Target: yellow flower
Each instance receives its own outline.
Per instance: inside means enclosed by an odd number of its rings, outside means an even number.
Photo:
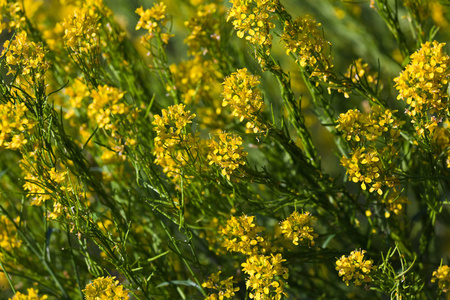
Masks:
[[[311,72],[311,77],[320,77],[326,82],[329,72],[332,67],[330,50],[331,46],[330,42],[324,39],[322,30],[320,28],[321,24],[316,22],[312,17],[308,16],[298,18],[292,22],[286,21],[283,34],[281,36],[281,40],[285,43],[286,55],[293,54],[301,67],[305,68],[308,67]]]
[[[141,7],[137,8],[135,12],[140,16],[140,18],[137,24],[135,29],[138,30],[142,28],[147,30],[148,32],[141,41],[143,44],[149,41],[157,35],[160,35],[161,40],[167,45],[169,38],[173,35],[162,32],[166,27],[168,20],[166,17],[166,10],[167,6],[164,2],[154,3],[152,8],[145,10]]]
[[[237,71],[226,78],[223,84],[224,90],[222,94],[223,99],[222,106],[231,106],[233,116],[237,116],[241,122],[245,119],[249,121],[246,128],[252,128],[255,133],[261,131],[259,127],[263,125],[258,118],[258,114],[264,109],[265,105],[263,101],[261,91],[256,87],[260,84],[259,77],[249,74],[246,68]]]
[[[189,48],[188,55],[192,55],[196,56],[205,55],[209,49],[218,49],[220,40],[221,25],[220,22],[225,12],[224,7],[214,3],[204,4],[199,6],[196,14],[188,20],[185,24],[189,31],[189,36],[184,41]]]
[[[83,292],[86,296],[86,300],[125,300],[129,299],[128,292],[122,285],[120,285],[118,280],[114,281],[115,277],[111,277],[101,277],[94,279],[91,283],[87,285]]]
[[[418,50],[410,56],[411,60],[402,73],[394,79],[396,88],[399,92],[397,99],[406,101],[409,106],[405,111],[412,119],[419,134],[422,134],[424,129],[428,126],[446,116],[448,112],[448,87],[450,75],[449,60],[449,56],[443,52],[444,43],[439,43],[435,40],[433,43],[427,42]],[[431,118],[428,114],[432,114]]]
[[[281,280],[277,280],[276,277],[280,276],[287,280],[288,276],[288,269],[280,265],[287,260],[282,259],[282,255],[278,253],[279,254],[269,256],[261,255],[253,255],[247,258],[246,262],[241,264],[243,268],[242,271],[249,276],[246,282],[247,289],[251,289],[250,296],[251,299],[281,299],[283,295],[287,297],[287,295],[284,291],[284,282]]]
[[[94,118],[100,128],[110,129],[114,129],[116,125],[116,121],[112,120],[112,116],[125,115],[130,111],[130,107],[125,103],[124,104],[121,100],[126,92],[122,92],[116,88],[105,85],[103,86],[98,85],[98,90],[94,90],[91,92],[92,102],[88,107],[88,116]]]
[[[204,300],[215,300],[230,299],[235,296],[235,292],[239,291],[239,287],[234,288],[233,284],[236,283],[232,276],[224,280],[220,280],[221,271],[211,274],[207,281],[202,284],[202,288],[203,287],[216,290],[219,292],[209,294]]]
[[[229,181],[230,179],[230,175],[241,165],[245,165],[245,158],[248,154],[243,150],[242,143],[243,143],[242,138],[233,134],[225,133],[219,133],[219,143],[212,139],[209,146],[210,150],[207,157],[210,165],[215,164],[219,166],[222,170],[221,172],[224,177],[225,175]]]
[[[310,214],[312,213],[306,212],[301,214],[295,211],[284,221],[280,223],[282,224],[280,225],[282,232],[286,239],[291,240],[294,245],[297,245],[304,240],[308,240],[307,241],[309,245],[314,246],[315,243],[313,239],[319,235],[313,232],[314,230],[311,226],[311,222],[316,219]]]
[[[64,20],[61,24],[64,30],[64,35],[63,39],[67,47],[68,47],[76,54],[83,53],[89,53],[100,46],[100,29],[101,25],[100,21],[101,15],[97,6],[90,6],[86,4],[81,7],[74,10],[74,13],[69,18]]]
[[[347,170],[350,180],[356,183],[360,182],[362,190],[366,190],[368,185],[370,194],[375,191],[380,195],[383,195],[383,186],[391,187],[395,186],[396,178],[391,174],[394,167],[392,163],[393,159],[397,154],[396,150],[392,147],[385,147],[379,150],[377,149],[360,147],[356,149],[352,154],[350,158],[344,157],[341,158],[341,163]],[[390,164],[386,163],[383,164],[383,161],[390,161]]]
[[[30,289],[27,289],[27,294],[23,294],[20,292],[16,292],[14,296],[11,298],[8,299],[10,300],[44,300],[48,299],[48,296],[46,295],[38,296],[38,293],[39,291],[32,288],[28,288]]]
[[[235,252],[240,252],[247,255],[251,255],[257,253],[259,249],[258,249],[257,245],[263,243],[265,239],[258,234],[263,231],[264,228],[256,225],[254,221],[254,216],[243,215],[243,216],[237,218],[233,216],[228,220],[226,226],[221,229],[221,233],[224,239],[222,246],[227,248],[228,251]]]
[[[1,118],[0,127],[0,148],[3,147],[14,150],[20,149],[22,146],[27,144],[28,140],[26,139],[26,135],[32,133],[33,128],[35,125],[35,121],[27,117],[27,112],[28,110],[25,103],[18,103],[14,104],[10,102],[4,104],[0,104],[0,114]]]
[[[12,41],[7,40],[4,44],[1,56],[5,56],[9,71],[8,74],[11,73],[15,74],[18,71],[20,71],[19,75],[25,76],[26,75],[35,75],[31,77],[33,81],[37,79],[39,80],[43,78],[44,73],[48,70],[49,66],[48,62],[45,59],[45,52],[41,44],[30,41],[25,31],[21,31],[17,33]]]
[[[370,282],[373,280],[370,276],[371,271],[376,270],[376,266],[373,265],[373,260],[364,260],[364,254],[367,252],[364,250],[355,250],[347,257],[344,255],[336,261],[336,270],[339,271],[339,276],[342,276],[344,281],[348,287],[349,281],[354,280],[355,286],[359,286],[363,282]]]
[[[17,237],[17,232],[16,227],[14,223],[15,223],[18,224],[20,220],[20,218],[18,217],[14,219],[12,223],[5,215],[1,215],[3,216],[0,216],[0,247],[6,251],[11,251],[15,248],[20,248],[20,247],[22,243]]]
[[[450,286],[450,267],[446,265],[441,265],[437,270],[433,272],[431,282],[435,282],[438,281],[438,285],[441,290],[446,293],[449,290]]]
[[[273,14],[278,3],[278,0],[230,0],[232,6],[229,11],[227,21],[233,19],[232,23],[236,31],[239,38],[244,38],[254,45],[265,46],[269,48],[271,47],[273,38],[269,31],[275,27],[275,25],[272,21],[274,18]]]

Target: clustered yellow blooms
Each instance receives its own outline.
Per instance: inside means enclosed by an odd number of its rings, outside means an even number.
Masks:
[[[14,249],[15,248],[20,248],[21,244],[22,244],[21,240],[18,239],[16,235],[17,232],[16,227],[14,224],[15,222],[16,224],[20,221],[20,217],[16,217],[13,221],[14,221],[14,223],[9,220],[5,215],[1,215],[3,216],[0,216],[0,248],[4,250],[5,251],[10,251]],[[0,252],[0,256],[2,255]]]
[[[73,192],[72,188],[66,184],[68,175],[67,172],[60,172],[53,168],[42,172],[40,177],[36,174],[37,170],[30,166],[30,162],[23,160],[21,166],[25,174],[24,178],[26,182],[23,186],[24,191],[31,199],[31,205],[42,206],[47,201],[56,199],[59,197],[63,197],[69,193]],[[53,211],[49,213],[48,218],[55,219],[62,215],[64,211],[64,208],[61,203],[54,201],[53,206]]]
[[[75,115],[75,109],[83,107],[83,100],[90,96],[90,91],[89,87],[85,84],[81,78],[76,78],[72,84],[62,91],[69,97],[69,102],[70,106],[65,116],[66,119],[70,119],[71,117]]]
[[[314,240],[318,235],[314,231],[311,224],[316,218],[311,215],[311,213],[307,212],[301,214],[295,210],[287,219],[281,222],[280,226],[282,233],[286,239],[291,240],[294,245],[299,245],[299,242],[307,241],[310,246],[314,246],[315,243]]]
[[[220,99],[218,99],[222,88],[220,84],[223,78],[222,73],[221,73],[217,64],[210,60],[206,60],[199,56],[195,56],[193,59],[182,62],[178,64],[173,64],[170,66],[170,70],[174,79],[174,83],[175,87],[167,86],[167,90],[170,91],[175,88],[180,91],[183,97],[183,103],[187,105],[195,104],[196,106],[201,101],[209,107],[214,102],[219,115],[221,111]],[[199,110],[204,107],[198,107]]]
[[[353,109],[341,114],[338,119],[336,129],[341,132],[343,136],[347,141],[360,143],[360,142],[364,143],[365,141],[374,142],[385,135],[387,139],[393,142],[400,136],[400,127],[403,123],[395,119],[393,114],[398,111],[387,109],[383,109],[379,104],[371,107],[371,113],[361,113],[359,110]]]
[[[121,101],[125,93],[116,88],[112,87],[106,85],[102,86],[99,85],[97,90],[92,90],[91,95],[93,101],[88,107],[88,116],[93,118],[96,122],[100,128],[104,128],[108,130],[112,130],[113,135],[116,129],[115,121],[111,120],[111,116],[126,115],[130,112],[129,106]]]
[[[16,292],[14,296],[11,298],[8,299],[11,300],[44,300],[48,299],[48,296],[46,295],[39,296],[38,293],[39,292],[36,288],[36,290],[33,288],[28,288],[27,290],[27,294],[23,294],[20,292]]]
[[[427,128],[436,127],[449,112],[448,107],[449,98],[448,90],[448,86],[450,75],[449,60],[449,56],[445,54],[443,48],[446,44],[435,41],[433,43],[427,42],[418,50],[410,56],[411,61],[400,75],[394,79],[396,88],[399,92],[397,99],[406,101],[409,106],[405,112],[412,118],[412,122],[415,123],[416,130],[421,136]]]
[[[108,276],[109,277],[100,277],[93,280],[90,284],[86,285],[86,287],[83,291],[86,297],[86,300],[125,300],[129,299],[128,292],[119,282],[118,280],[113,280],[116,278]]]
[[[353,153],[350,158],[342,157],[341,160],[342,165],[347,169],[347,173],[352,181],[356,183],[361,182],[361,189],[366,190],[368,185],[370,194],[375,191],[380,195],[383,195],[383,186],[392,187],[397,183],[396,178],[389,173],[393,167],[392,164],[383,164],[383,162],[391,161],[389,159],[398,155],[397,151],[392,147],[385,147],[381,149],[375,149],[362,147],[356,149]]]
[[[148,42],[156,36],[158,36],[166,45],[171,35],[162,31],[166,28],[168,20],[166,17],[166,10],[167,6],[164,2],[154,3],[152,8],[145,10],[141,7],[137,8],[136,12],[140,17],[135,29],[138,30],[142,28],[147,30],[148,32],[146,35],[145,34],[140,42],[144,44]]]
[[[187,164],[189,157],[187,150],[192,149],[191,155],[197,150],[196,144],[198,139],[191,134],[187,132],[186,126],[191,123],[195,115],[188,110],[185,110],[185,104],[171,105],[166,109],[162,109],[162,116],[155,115],[152,124],[155,125],[156,136],[154,140],[155,144],[155,149],[154,154],[156,158],[154,162],[162,167],[164,173],[175,181],[179,180],[181,173],[181,168]]]
[[[440,289],[444,292],[448,291],[450,287],[450,267],[447,265],[443,265],[437,268],[437,270],[433,272],[431,282],[435,282],[438,281],[439,290]]]
[[[235,292],[239,291],[240,287],[234,287],[233,284],[236,283],[232,276],[224,280],[220,280],[221,271],[211,274],[207,281],[202,284],[202,287],[212,289],[213,289],[219,292],[215,293],[210,293],[204,300],[216,300],[231,299],[235,296]]]
[[[19,75],[31,75],[32,80],[43,80],[42,75],[49,69],[49,65],[45,59],[45,52],[41,44],[36,43],[29,40],[26,31],[18,31],[12,41],[7,40],[4,44],[1,56],[6,58],[6,62],[8,65],[8,74],[13,73],[14,75],[17,71],[21,71]]]
[[[5,104],[0,104],[0,149],[4,147],[4,148],[14,150],[20,149],[24,145],[28,143],[25,132],[30,133],[35,125],[35,121],[31,119],[26,117],[27,109],[25,103],[18,103],[14,104],[9,102]]]
[[[250,299],[271,299],[280,300],[284,294],[287,298],[287,295],[284,291],[284,281],[275,279],[278,275],[285,279],[289,278],[288,269],[280,265],[287,260],[282,259],[282,255],[278,253],[275,255],[262,255],[256,254],[248,257],[245,263],[242,263],[242,271],[249,276],[246,282],[247,288],[251,288],[251,291],[249,295]]]
[[[188,37],[183,42],[189,47],[188,54],[191,55],[198,56],[207,54],[209,49],[218,49],[219,46],[221,25],[219,21],[225,12],[224,7],[215,3],[204,4],[199,6],[195,16],[192,17],[184,23],[190,32]]]
[[[349,281],[354,280],[355,286],[359,286],[364,282],[368,283],[372,281],[370,274],[372,271],[376,270],[377,267],[373,265],[373,260],[364,260],[364,254],[367,252],[364,250],[355,250],[347,257],[344,255],[336,261],[336,270],[339,271],[339,276],[342,276],[344,281],[348,287]]]
[[[322,30],[320,28],[321,24],[319,23],[311,17],[307,15],[308,16],[300,17],[293,21],[285,21],[284,31],[280,39],[285,43],[286,53],[288,55],[292,54],[295,58],[302,68],[308,68],[311,73],[310,77],[319,77],[326,82],[332,67],[330,48],[331,48],[331,43],[324,39]]]
[[[244,38],[254,45],[263,46],[267,46],[266,54],[269,53],[273,38],[269,31],[275,27],[275,24],[272,22],[274,18],[273,14],[278,4],[278,0],[230,0],[232,6],[228,13],[227,21],[233,19],[232,23],[236,31],[239,38]]]
[[[241,137],[234,134],[226,133],[218,133],[219,142],[211,138],[209,146],[210,151],[207,157],[210,165],[215,164],[219,166],[222,170],[221,172],[224,177],[225,175],[229,181],[230,179],[230,175],[241,165],[245,165],[245,158],[247,154],[243,149],[242,145],[243,141]]]
[[[86,4],[79,8],[76,8],[72,15],[67,19],[64,20],[61,24],[64,30],[64,35],[63,39],[67,47],[77,55],[83,53],[97,52],[100,45],[100,32],[101,22],[100,24],[101,15],[98,7],[94,5],[88,5]]]
[[[285,260],[280,253],[271,254],[278,250],[269,243],[264,237],[260,235],[264,228],[256,225],[254,216],[243,215],[237,218],[233,216],[228,220],[226,226],[221,228],[220,232],[223,238],[222,246],[227,248],[228,251],[235,252],[240,252],[247,256],[246,262],[241,264],[243,272],[248,275],[246,282],[246,287],[250,290],[249,297],[252,299],[281,299],[282,296],[288,296],[284,291],[284,282],[279,277],[286,279],[288,278],[288,269],[283,267],[282,264]]]
[[[10,31],[17,30],[23,28],[26,23],[26,19],[25,12],[23,7],[27,7],[27,13],[29,9],[33,4],[34,0],[16,1],[10,1],[4,0],[0,2],[0,15],[2,16],[3,20],[0,21],[0,32],[6,29]]]
[[[251,216],[244,215],[237,218],[233,216],[228,220],[226,226],[221,229],[221,235],[223,236],[224,240],[222,244],[223,247],[227,248],[228,251],[235,252],[240,252],[246,255],[252,255],[258,253],[258,244],[262,244],[264,242],[264,238],[258,234],[264,230],[264,228],[256,225],[254,221],[255,217]]]
[[[368,189],[370,193],[376,191],[379,195],[383,195],[383,186],[392,187],[398,182],[393,174],[392,176],[393,162],[393,158],[397,157],[397,151],[394,147],[394,143],[400,135],[400,127],[403,123],[395,119],[393,115],[396,111],[392,111],[376,105],[372,107],[372,113],[362,113],[355,109],[340,114],[336,128],[349,143],[352,152],[349,158],[343,156],[340,161],[346,169],[351,180],[356,183],[360,182],[363,190]],[[378,142],[382,142],[385,146],[379,148]]]
[[[229,106],[232,108],[232,115],[238,117],[240,121],[248,120],[246,127],[253,130],[255,133],[262,131],[259,127],[264,126],[258,118],[258,114],[263,110],[265,106],[261,92],[257,87],[260,82],[258,76],[252,75],[248,72],[246,68],[242,68],[233,73],[224,80],[223,87],[224,89],[222,95],[223,99],[222,106]]]

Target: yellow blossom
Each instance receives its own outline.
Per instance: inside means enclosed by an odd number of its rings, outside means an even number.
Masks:
[[[207,281],[201,285],[205,288],[213,289],[217,291],[217,293],[210,293],[204,300],[214,300],[231,299],[235,296],[235,292],[239,291],[239,287],[234,287],[233,284],[236,283],[232,276],[224,280],[220,280],[221,271],[211,274]]]
[[[221,133],[217,136],[219,137],[219,142],[216,142],[213,138],[210,142],[210,151],[207,157],[210,165],[215,164],[219,166],[222,170],[221,172],[224,177],[225,175],[229,181],[230,179],[230,175],[241,165],[245,165],[245,158],[248,154],[243,150],[242,143],[243,143],[242,138],[233,134],[225,133]]]
[[[281,37],[282,40],[285,44],[286,54],[293,54],[302,68],[309,68],[312,77],[321,77],[323,81],[327,81],[328,75],[332,66],[330,50],[331,46],[330,42],[324,39],[322,30],[320,28],[321,24],[316,22],[314,19],[309,16],[303,16],[305,17],[300,17],[293,21],[286,21],[284,31]]]
[[[258,249],[257,245],[263,243],[265,239],[258,234],[263,231],[264,228],[256,225],[254,221],[255,217],[251,216],[244,215],[237,218],[233,216],[228,220],[226,226],[221,229],[221,233],[224,239],[222,246],[227,248],[228,251],[236,252],[240,252],[247,255],[251,255],[257,253]]]
[[[433,272],[431,282],[434,282],[438,281],[438,285],[441,290],[446,293],[449,290],[450,286],[450,267],[447,265],[441,265],[437,270]]]
[[[278,0],[230,0],[232,6],[228,13],[227,22],[232,18],[232,23],[236,31],[239,38],[244,38],[254,45],[265,46],[269,48],[271,47],[273,38],[269,31],[276,27],[273,22],[275,9],[278,3]]]
[[[286,239],[291,240],[294,245],[299,245],[299,242],[306,240],[310,246],[314,246],[315,243],[313,239],[319,235],[313,232],[314,230],[311,226],[311,222],[316,219],[310,214],[312,213],[306,212],[301,214],[296,211],[294,211],[287,219],[280,224],[281,230]]]
[[[450,75],[449,60],[449,56],[445,54],[443,48],[446,44],[435,41],[433,43],[427,42],[418,50],[410,56],[411,60],[402,73],[394,79],[396,88],[399,92],[397,99],[405,101],[409,105],[405,112],[411,117],[418,133],[423,135],[423,130],[436,121],[441,119],[448,114],[448,86]]]
[[[86,287],[83,291],[86,297],[86,300],[125,300],[129,299],[128,292],[122,285],[120,285],[118,280],[114,280],[116,277],[111,277],[100,277],[93,280],[90,284],[86,285]]]
[[[263,126],[258,118],[258,114],[263,110],[265,106],[263,101],[261,92],[257,87],[260,82],[258,76],[251,75],[246,68],[237,71],[226,78],[223,84],[224,90],[222,94],[223,99],[222,106],[231,106],[233,116],[237,116],[241,122],[245,119],[249,121],[246,128],[253,128],[254,132],[261,132],[260,126]]]
[[[252,299],[275,299],[277,300],[281,299],[283,295],[287,297],[287,295],[284,291],[284,282],[281,280],[277,280],[278,275],[286,280],[288,277],[288,269],[280,265],[287,260],[282,258],[282,255],[279,253],[275,255],[271,254],[270,256],[260,255],[253,255],[247,258],[246,262],[242,264],[242,271],[249,276],[246,282],[247,289],[251,289],[249,297]]]
[[[28,289],[27,290],[27,294],[23,294],[20,292],[16,292],[14,296],[11,298],[8,299],[10,300],[44,300],[48,299],[48,296],[46,295],[38,296],[38,292],[40,291],[33,289],[35,288],[30,288]]]
[[[342,276],[344,281],[348,287],[349,281],[354,280],[355,286],[359,286],[363,282],[370,282],[373,280],[370,276],[371,271],[376,270],[376,266],[373,265],[373,260],[364,260],[364,254],[367,252],[364,250],[355,250],[347,257],[344,255],[336,261],[336,270],[339,271],[339,276]]]

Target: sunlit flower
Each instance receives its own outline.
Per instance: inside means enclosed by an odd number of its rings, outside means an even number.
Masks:
[[[376,270],[376,266],[373,265],[373,260],[364,260],[364,254],[367,252],[364,250],[355,250],[347,257],[344,255],[336,261],[336,270],[339,271],[339,276],[342,276],[343,281],[345,282],[348,287],[349,281],[354,280],[355,287],[359,285],[364,282],[368,283],[372,281],[372,279],[370,275],[371,271]]]

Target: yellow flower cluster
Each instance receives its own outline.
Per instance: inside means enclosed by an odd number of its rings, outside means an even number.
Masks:
[[[23,294],[20,292],[16,292],[14,296],[11,298],[8,299],[10,300],[44,300],[48,299],[48,296],[46,295],[38,296],[38,293],[39,291],[32,288],[28,288],[27,290],[27,294]]]
[[[281,280],[277,280],[278,275],[288,280],[288,269],[280,265],[287,260],[282,259],[282,255],[278,253],[279,254],[267,256],[258,254],[248,257],[245,263],[242,263],[242,271],[249,276],[246,282],[247,288],[251,288],[251,291],[249,295],[250,299],[271,299],[280,300],[284,294],[285,298],[287,295],[284,291],[284,282]]]
[[[4,0],[0,2],[0,15],[2,16],[3,20],[0,21],[0,32],[6,29],[11,30],[9,31],[17,30],[24,27],[24,25],[26,22],[26,18],[23,6],[27,7],[27,11],[30,5],[32,5],[33,0],[17,1],[8,1]]]
[[[275,27],[275,24],[272,22],[274,18],[273,14],[278,4],[278,0],[230,0],[232,6],[228,13],[227,21],[233,19],[232,23],[235,29],[239,38],[244,38],[254,45],[263,46],[267,46],[267,54],[269,53],[273,38],[269,31]]]
[[[42,46],[29,40],[26,31],[19,31],[12,41],[6,40],[3,46],[3,50],[1,56],[6,56],[6,62],[8,65],[9,72],[14,74],[19,71],[19,75],[31,75],[32,80],[41,80],[43,75],[48,69],[49,65],[45,59],[45,52]]]
[[[112,116],[121,115],[126,115],[130,112],[129,106],[121,101],[125,93],[120,91],[116,88],[112,87],[106,85],[102,86],[99,85],[97,90],[94,90],[91,92],[92,102],[88,107],[88,116],[94,118],[100,128],[104,128],[110,130],[114,133],[116,126],[115,122],[111,118]]]
[[[252,255],[258,253],[258,243],[261,244],[264,242],[264,238],[258,234],[264,230],[264,228],[256,225],[254,221],[255,217],[251,216],[244,215],[237,218],[233,216],[228,220],[226,226],[221,229],[221,233],[224,238],[222,245],[224,247],[229,251],[236,252],[240,252],[246,255]]]
[[[236,283],[232,276],[224,280],[220,280],[221,271],[211,274],[207,281],[201,285],[205,288],[213,289],[219,292],[215,293],[210,293],[204,300],[216,300],[231,299],[235,296],[235,292],[239,291],[240,287],[234,287],[233,284]]]
[[[435,41],[433,43],[427,42],[418,50],[410,56],[411,61],[400,75],[394,79],[396,88],[399,92],[397,99],[406,101],[409,106],[405,112],[412,118],[419,135],[430,126],[436,126],[448,113],[448,86],[450,75],[449,60],[449,56],[445,54],[443,48],[446,44]],[[433,115],[431,118],[429,114]]]
[[[198,104],[200,100],[207,103],[213,101],[212,97],[219,97],[221,90],[220,81],[224,78],[217,65],[210,60],[206,60],[199,56],[195,56],[193,59],[176,64],[170,65],[170,70],[174,78],[175,87],[167,86],[167,90],[170,91],[175,88],[181,92],[183,96],[183,103],[188,105],[193,104]],[[217,110],[221,111],[220,103],[216,103],[219,104]]]
[[[280,39],[285,43],[286,55],[293,54],[301,67],[308,68],[311,72],[311,77],[320,77],[326,82],[332,67],[330,50],[331,46],[330,42],[324,39],[322,30],[320,28],[321,24],[316,22],[312,17],[308,16],[300,17],[291,22],[285,21],[284,31]]]
[[[347,257],[344,255],[336,261],[336,270],[339,271],[339,276],[342,276],[344,281],[348,287],[349,281],[354,280],[355,286],[359,286],[363,282],[368,283],[372,281],[370,274],[372,271],[376,270],[377,267],[373,265],[373,260],[364,260],[364,254],[367,252],[364,250],[355,250]]]
[[[311,227],[311,223],[316,219],[310,214],[312,213],[306,212],[301,214],[296,211],[294,211],[286,220],[281,222],[280,226],[282,233],[286,239],[291,240],[294,245],[299,245],[299,242],[307,241],[310,246],[314,246],[315,243],[314,240],[318,235],[312,231],[315,230]]]
[[[369,186],[369,193],[376,191],[379,195],[383,194],[382,186],[393,187],[395,184],[395,177],[391,174],[394,167],[393,158],[397,157],[397,152],[394,147],[394,142],[396,142],[400,135],[400,128],[403,122],[396,120],[393,115],[396,111],[381,108],[381,106],[375,105],[370,113],[362,113],[355,109],[342,113],[337,120],[338,124],[335,128],[341,132],[344,138],[349,142],[352,152],[350,157],[342,157],[341,162],[346,169],[352,181],[356,183],[360,181],[363,191]],[[386,146],[379,148],[378,142],[382,142]]]
[[[25,192],[31,199],[31,205],[42,206],[45,201],[54,200],[64,195],[67,195],[67,192],[72,192],[72,188],[67,186],[66,182],[68,176],[67,172],[59,172],[54,168],[49,169],[40,176],[36,174],[37,171],[26,162],[23,160],[21,166],[25,174],[24,178],[26,182],[23,186]],[[53,211],[49,213],[48,218],[55,219],[62,215],[64,211],[64,208],[61,203],[54,201],[53,206]]]
[[[341,132],[344,137],[347,141],[355,142],[359,145],[360,143],[364,144],[366,141],[375,142],[384,135],[389,140],[393,142],[400,136],[400,127],[403,123],[395,119],[393,114],[397,112],[389,109],[384,109],[380,106],[376,105],[371,108],[373,112],[369,113],[362,113],[357,109],[350,110],[345,113],[341,113],[337,121],[338,123],[336,129]]]
[[[89,87],[85,84],[81,78],[76,78],[72,84],[63,90],[66,95],[69,96],[69,103],[70,105],[68,111],[65,116],[66,119],[70,119],[71,117],[75,115],[75,109],[83,107],[83,100],[90,96],[90,91]]]
[[[10,251],[15,248],[20,248],[20,247],[22,243],[16,236],[17,231],[15,226],[14,223],[19,223],[20,219],[19,217],[18,217],[14,219],[12,223],[5,215],[1,215],[3,216],[0,216],[0,248],[6,251]]]
[[[145,10],[141,7],[137,8],[136,12],[140,17],[135,29],[138,30],[142,28],[148,30],[148,35],[147,33],[140,42],[145,43],[149,41],[153,38],[158,35],[166,45],[171,35],[161,31],[166,27],[168,20],[166,17],[166,10],[167,6],[164,2],[154,3],[152,8]]]
[[[94,5],[90,6],[86,4],[79,8],[76,8],[72,15],[67,19],[64,20],[61,24],[64,30],[64,35],[63,39],[66,45],[75,55],[83,53],[97,52],[100,45],[100,30],[101,22],[100,24],[101,15],[98,7]]]
[[[218,49],[219,46],[221,25],[219,21],[224,12],[224,8],[215,3],[210,3],[205,5],[201,5],[198,9],[196,15],[190,18],[185,24],[189,31],[189,36],[184,41],[189,48],[188,53],[190,55],[205,55],[208,53],[208,49]]]
[[[438,281],[439,290],[440,288],[443,292],[447,292],[450,288],[450,267],[447,265],[443,265],[437,268],[437,270],[433,272],[431,282],[434,282]]]
[[[219,141],[218,143],[213,139],[210,140],[210,146],[209,144],[210,151],[207,157],[210,165],[215,164],[219,166],[222,170],[221,172],[224,177],[225,175],[229,181],[230,179],[230,175],[241,165],[245,165],[245,158],[247,154],[243,149],[242,144],[243,142],[241,137],[234,134],[226,133],[218,133]]]
[[[263,126],[257,116],[265,107],[261,92],[257,87],[260,82],[258,76],[252,75],[248,72],[246,68],[243,68],[233,73],[225,79],[223,84],[224,90],[222,94],[223,99],[222,106],[231,106],[233,116],[237,116],[241,122],[245,119],[249,121],[246,126],[248,128],[253,129],[254,133],[262,131],[258,126]]]
[[[192,152],[195,151],[199,148],[195,146],[198,142],[198,138],[191,135],[191,133],[187,133],[186,126],[192,122],[192,120],[195,116],[195,114],[191,114],[189,110],[185,110],[185,104],[177,104],[162,110],[162,116],[155,115],[154,120],[152,123],[156,127],[154,129],[157,135],[154,140],[155,144],[155,148],[154,155],[156,156],[155,163],[163,168],[163,172],[175,181],[177,181],[180,176],[182,167],[186,165],[190,155],[184,150],[193,148]]]
[[[93,280],[90,284],[86,285],[86,287],[83,291],[86,297],[86,300],[125,300],[129,299],[128,292],[122,285],[120,285],[118,280],[113,280],[116,278],[108,276],[109,277],[100,277]]]
[[[35,121],[26,117],[27,108],[24,103],[18,103],[14,104],[9,102],[5,104],[0,104],[0,148],[3,148],[15,150],[20,149],[24,145],[28,143],[28,139],[27,141],[25,132],[31,133],[30,132],[35,125]]]
[[[397,156],[397,151],[392,147],[385,147],[381,149],[368,149],[361,147],[354,151],[350,158],[342,157],[341,160],[342,165],[347,169],[347,173],[352,181],[356,183],[361,181],[361,189],[366,190],[367,188],[366,183],[369,187],[369,193],[376,191],[379,195],[383,194],[382,186],[393,187],[396,182],[395,177],[391,176],[389,171],[393,167],[390,165],[383,165],[383,161],[390,161],[384,158],[391,158]]]

